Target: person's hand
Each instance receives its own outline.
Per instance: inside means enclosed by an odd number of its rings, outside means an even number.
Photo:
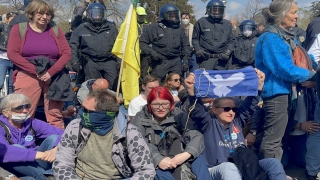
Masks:
[[[51,77],[49,80],[45,81],[46,84],[50,84],[51,82]]]
[[[71,116],[75,116],[76,115],[76,111],[77,111],[75,107],[73,105],[69,105],[64,111],[62,111],[63,118],[71,118]]]
[[[256,68],[255,69],[255,70],[257,74],[259,81],[259,83],[258,90],[262,91],[260,90],[262,90],[264,85],[265,75],[263,72]]]
[[[36,153],[35,160],[42,159],[43,157],[44,152],[37,151]]]
[[[319,123],[317,123],[310,121],[305,121],[307,122],[303,122],[301,125],[301,130],[308,132],[312,134],[317,132],[320,127]]]
[[[220,52],[220,56],[222,60],[226,60],[226,61],[230,59],[230,56],[232,52],[231,51],[227,49],[225,52],[221,53]]]
[[[123,102],[120,97],[116,97],[117,102],[120,104]]]
[[[187,89],[189,95],[194,96],[194,91],[195,77],[194,73],[190,73],[189,75],[185,80],[185,85]]]
[[[48,162],[53,162],[55,160],[56,156],[57,147],[53,148],[53,149],[43,152],[43,156],[42,156],[41,160]]]
[[[205,51],[201,50],[199,50],[195,52],[196,58],[205,59],[206,59]]]
[[[151,53],[152,60],[159,61],[167,59],[166,58],[160,54],[154,51]]]
[[[165,170],[174,168],[177,166],[173,166],[172,159],[168,157],[166,157],[158,164],[160,165],[158,165],[160,169]]]
[[[42,81],[45,81],[46,82],[51,79],[51,75],[47,72],[44,73],[40,75],[36,75],[38,76],[36,77]]]
[[[302,86],[307,88],[311,88],[316,87],[316,82],[311,81],[308,81],[301,83]]]
[[[81,66],[77,63],[75,63],[71,65],[73,71],[79,73],[81,69]]]
[[[191,157],[191,153],[190,155],[188,152],[184,152],[176,155],[171,159],[173,164],[176,166],[178,166],[182,164]]]
[[[256,136],[252,135],[254,134],[248,133],[246,137],[245,136],[246,143],[247,141],[247,146],[251,146],[255,143],[256,139]]]

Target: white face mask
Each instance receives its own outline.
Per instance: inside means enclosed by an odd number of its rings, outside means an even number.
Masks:
[[[25,122],[26,120],[30,118],[30,114],[28,113],[25,114],[23,113],[19,114],[12,114],[11,120],[17,123],[21,123],[21,124]]]
[[[189,24],[190,20],[188,19],[182,19],[182,21],[181,21],[183,25],[185,25]]]
[[[245,30],[243,33],[244,36],[248,37],[252,35],[252,31],[248,30]]]

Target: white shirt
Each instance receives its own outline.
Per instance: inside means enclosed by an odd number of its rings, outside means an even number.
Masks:
[[[320,60],[320,35],[318,34],[314,42],[310,48],[308,52],[308,53],[313,55],[315,59],[316,62],[319,62]]]
[[[129,104],[128,111],[128,115],[130,116],[134,116],[141,110],[143,106],[147,104],[147,100],[144,99],[141,94],[140,95],[131,100]]]

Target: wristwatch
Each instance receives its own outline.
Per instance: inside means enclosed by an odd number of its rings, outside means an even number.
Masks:
[[[255,136],[256,136],[256,131],[249,131],[249,133]]]

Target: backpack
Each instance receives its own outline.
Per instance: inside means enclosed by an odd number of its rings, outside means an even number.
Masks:
[[[11,133],[9,128],[8,128],[6,124],[5,124],[1,121],[0,120],[0,125],[5,131],[5,135],[7,142],[11,145],[16,144],[11,140],[11,136],[10,133]],[[32,126],[32,121],[29,128],[29,130],[31,133],[34,139],[35,139],[35,134],[34,130]]]
[[[20,38],[22,39],[25,34],[27,30],[27,22],[21,22],[23,23],[19,23],[19,28]],[[54,26],[52,27],[54,32],[54,33],[57,38],[59,34],[58,27],[58,26]]]
[[[228,161],[234,163],[241,173],[242,175],[242,179],[245,180],[269,180],[268,175],[264,170],[260,167],[258,158],[254,152],[248,148],[238,147],[235,151],[228,159]]]

